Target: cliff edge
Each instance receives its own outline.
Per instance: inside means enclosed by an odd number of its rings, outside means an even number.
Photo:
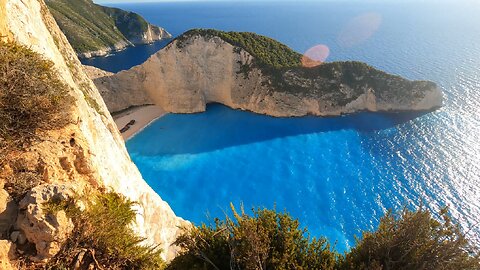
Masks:
[[[295,52],[286,46],[269,38],[251,33],[227,32],[199,29],[187,32],[153,55],[143,64],[110,76],[100,77],[94,81],[104,95],[105,100],[115,99],[127,92],[131,95],[143,95],[147,93],[151,101],[168,112],[181,113],[192,113],[204,111],[208,103],[221,103],[235,109],[247,110],[257,113],[280,117],[301,116],[307,115],[330,116],[352,113],[360,111],[413,111],[432,110],[442,105],[442,94],[435,83],[427,81],[410,81],[399,76],[391,75],[359,62],[340,62],[324,63],[314,67],[302,67],[302,55]],[[121,102],[107,102],[110,111],[122,110],[136,104]]]
[[[75,52],[55,22],[43,0],[0,0],[0,31],[1,41],[13,42],[26,46],[52,63],[73,102],[73,106],[67,113],[73,120],[61,128],[40,131],[35,129],[35,143],[7,153],[0,149],[0,242],[5,254],[9,251],[8,257],[12,257],[16,251],[15,246],[33,245],[37,260],[44,260],[54,256],[65,237],[62,233],[71,226],[64,214],[53,219],[46,217],[41,205],[52,198],[63,197],[72,192],[81,194],[93,189],[101,191],[112,191],[123,195],[127,198],[138,203],[135,207],[136,213],[136,222],[132,226],[138,235],[146,238],[145,243],[158,244],[163,250],[163,257],[167,259],[173,257],[176,249],[172,245],[183,226],[189,226],[189,223],[176,216],[167,203],[162,200],[148,185],[143,179],[127,153],[124,143],[96,87],[84,72]],[[7,188],[7,184],[18,175],[30,175],[34,177],[26,194],[16,194],[22,197],[13,199],[12,194]],[[4,258],[0,258],[0,268],[7,269]],[[0,94],[5,94],[9,90],[1,88]]]

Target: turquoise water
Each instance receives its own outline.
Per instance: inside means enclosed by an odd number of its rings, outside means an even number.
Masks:
[[[480,239],[480,143],[480,23],[478,3],[399,2],[381,3],[345,2],[274,3],[262,2],[169,3],[117,5],[122,8],[135,11],[177,35],[190,28],[199,27],[258,32],[276,38],[302,53],[319,44],[328,46],[330,53],[327,61],[352,59],[366,62],[381,69],[413,79],[428,79],[436,82],[445,93],[445,105],[441,110],[421,115],[392,115],[364,113],[346,117],[326,118],[277,119],[228,109],[220,105],[210,105],[206,113],[189,115],[170,114],[160,119],[126,143],[129,152],[146,180],[171,206],[178,215],[197,223],[209,221],[209,217],[222,217],[230,202],[252,206],[263,206],[288,211],[310,229],[315,236],[324,235],[337,243],[337,249],[344,250],[353,244],[354,235],[365,229],[374,229],[379,219],[387,210],[424,205],[435,210],[449,204],[453,215],[473,239]],[[109,58],[123,60],[124,67],[112,64],[111,69],[127,68],[139,61],[135,54],[146,51],[139,47],[128,50],[131,56],[113,56]]]

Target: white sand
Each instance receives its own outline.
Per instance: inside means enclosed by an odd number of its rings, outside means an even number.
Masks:
[[[119,130],[125,127],[131,120],[135,120],[135,124],[131,125],[129,129],[125,132],[121,134],[125,141],[127,140],[153,122],[153,121],[166,114],[160,107],[152,105],[147,105],[149,106],[136,107],[115,116],[114,120]]]

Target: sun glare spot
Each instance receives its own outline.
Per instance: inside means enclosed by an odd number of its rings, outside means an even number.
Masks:
[[[345,47],[351,47],[357,45],[366,41],[373,36],[378,29],[379,29],[382,22],[382,17],[380,14],[371,12],[363,14],[352,19],[346,24],[340,33],[337,40],[340,46]]]
[[[324,62],[325,62],[328,57],[330,53],[330,50],[328,46],[322,44],[314,46],[306,51],[302,58],[302,65],[305,67],[314,67],[320,65]]]

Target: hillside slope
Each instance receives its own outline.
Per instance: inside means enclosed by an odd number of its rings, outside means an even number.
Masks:
[[[315,67],[302,67],[302,54],[295,52],[286,46],[272,39],[252,33],[226,32],[214,30],[190,30],[173,41],[163,49],[152,56],[143,64],[107,77],[94,79],[105,100],[123,101],[122,96],[139,96],[143,93],[147,93],[152,101],[168,112],[189,113],[204,111],[207,103],[217,102],[236,109],[248,110],[257,113],[275,116],[300,116],[307,115],[330,116],[365,111],[408,111],[431,110],[442,106],[442,93],[433,82],[423,81],[411,81],[395,75],[391,75],[360,62],[342,62],[324,63]],[[136,104],[113,102],[107,102],[110,111],[120,110]]]
[[[169,33],[162,28],[150,24],[138,14],[115,8],[106,7],[95,4],[90,0],[47,0],[46,3],[58,24],[77,53],[81,57],[89,57],[105,55],[112,51],[120,50],[128,46],[139,44],[144,44],[171,37]]]

